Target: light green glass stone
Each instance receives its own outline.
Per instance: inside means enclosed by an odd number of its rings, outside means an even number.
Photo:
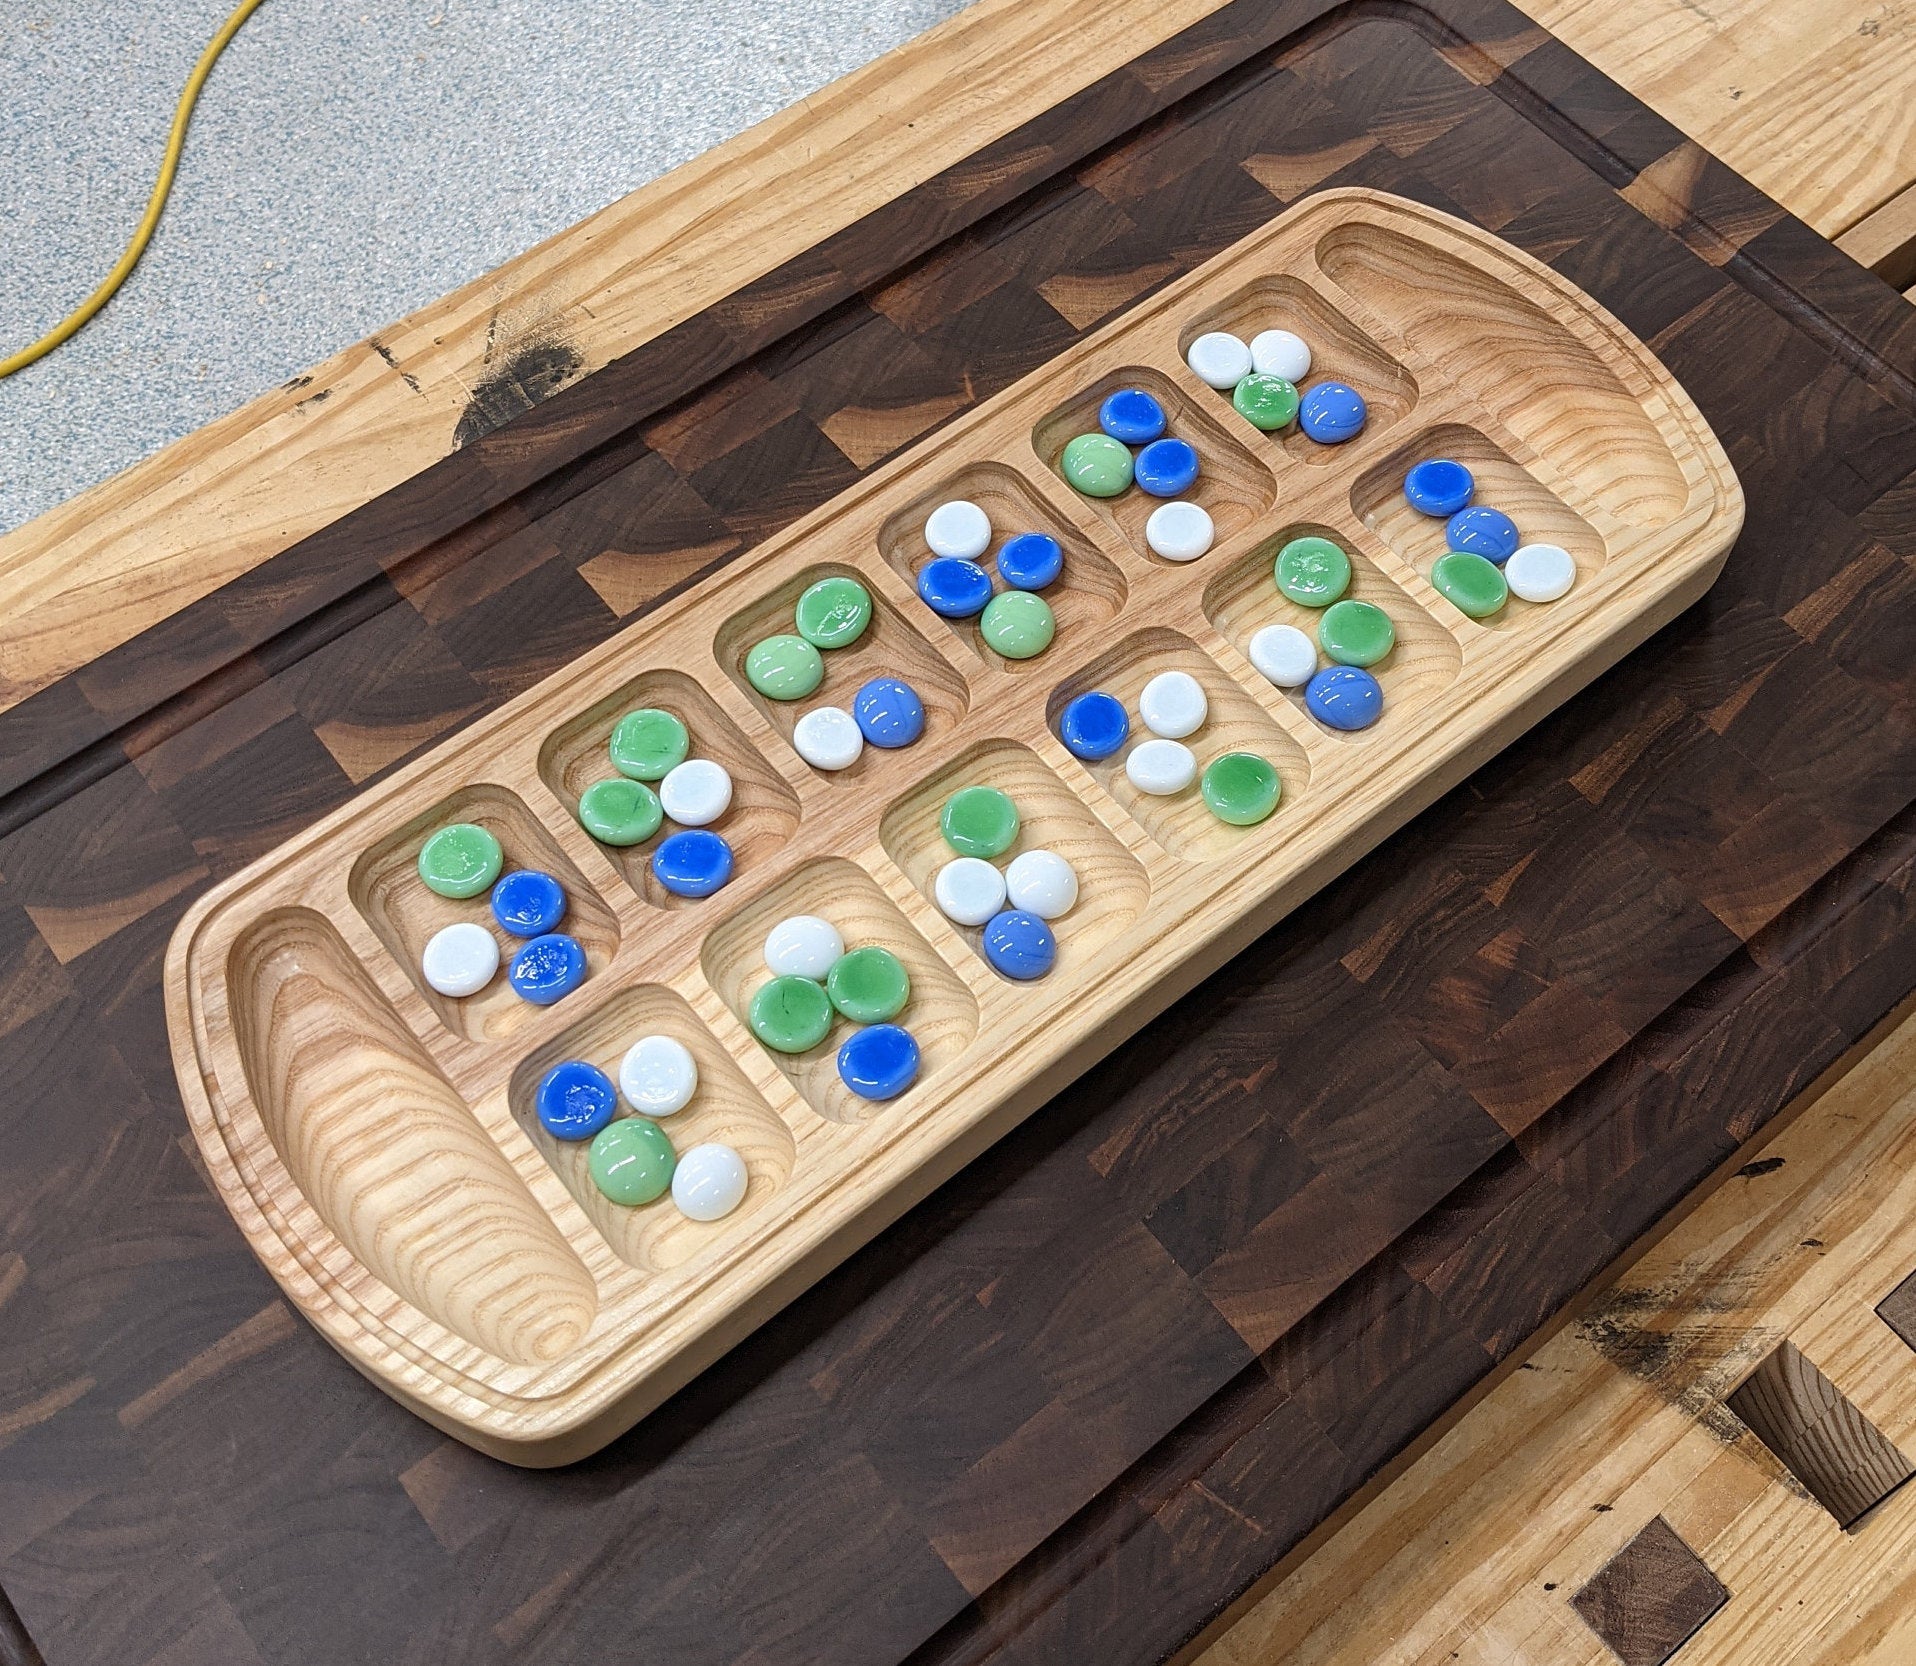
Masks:
[[[832,1022],[833,1008],[824,986],[811,979],[793,974],[774,978],[755,993],[748,1008],[748,1023],[753,1033],[768,1049],[792,1055],[804,1052],[824,1041]]]
[[[823,660],[816,646],[800,637],[791,635],[776,635],[760,642],[749,650],[745,663],[746,675],[752,687],[767,698],[785,701],[800,699],[816,691],[823,678]]]
[[[1435,589],[1468,616],[1480,619],[1494,615],[1504,606],[1508,596],[1508,587],[1503,574],[1495,564],[1475,553],[1450,551],[1437,560],[1431,571],[1431,581]]]
[[[1238,381],[1231,398],[1234,408],[1254,426],[1267,433],[1289,427],[1296,417],[1300,401],[1298,391],[1292,382],[1278,376],[1253,372]]]
[[[1274,812],[1281,795],[1281,781],[1278,771],[1268,760],[1247,752],[1233,752],[1219,756],[1204,770],[1199,787],[1204,802],[1218,819],[1231,825],[1248,826],[1262,822]]]
[[[1388,615],[1374,604],[1346,598],[1327,608],[1319,618],[1318,643],[1328,658],[1337,663],[1368,668],[1382,660],[1394,646],[1394,628]]]
[[[1288,598],[1305,607],[1323,608],[1338,600],[1348,588],[1352,570],[1348,555],[1333,540],[1315,535],[1307,535],[1292,540],[1283,547],[1276,560],[1274,574],[1277,589]]]
[[[651,1118],[636,1116],[612,1121],[593,1138],[588,1153],[588,1168],[595,1185],[611,1202],[631,1206],[652,1202],[668,1190],[676,1165],[676,1154],[669,1137]]]
[[[986,606],[980,619],[980,631],[987,645],[1004,658],[1018,660],[1032,658],[1049,646],[1055,634],[1055,618],[1047,601],[1035,592],[1008,589],[995,595]]]
[[[1060,467],[1067,482],[1085,495],[1106,498],[1118,495],[1131,485],[1133,477],[1133,459],[1131,451],[1120,442],[1102,433],[1086,433],[1073,438],[1065,447]]]
[[[862,1025],[888,1022],[904,1010],[910,995],[910,978],[903,964],[889,949],[870,944],[841,955],[829,971],[825,987],[832,1006],[844,1017]]]
[[[642,708],[628,713],[618,722],[610,738],[609,753],[614,766],[624,775],[638,781],[650,782],[660,780],[688,756],[690,743],[687,728],[677,716],[660,708]]]
[[[622,776],[600,780],[587,788],[579,801],[578,816],[582,826],[596,839],[605,844],[621,847],[639,844],[658,831],[663,817],[661,802],[652,788],[645,783]]]
[[[870,624],[873,600],[865,586],[848,576],[831,576],[813,583],[800,596],[795,609],[795,624],[800,637],[817,648],[827,650],[843,648],[856,642]]]
[[[497,838],[485,828],[472,824],[451,824],[436,831],[424,842],[417,861],[421,881],[436,894],[453,899],[469,899],[489,889],[499,876],[503,863],[503,851]]]
[[[960,855],[991,859],[1005,852],[1016,839],[1021,819],[1011,798],[999,789],[986,786],[965,787],[948,799],[941,814],[941,831],[947,843]]]

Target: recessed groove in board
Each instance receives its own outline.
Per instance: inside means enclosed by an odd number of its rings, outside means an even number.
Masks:
[[[302,1199],[356,1260],[426,1317],[501,1360],[531,1367],[559,1362],[583,1340],[598,1310],[592,1275],[326,919],[310,909],[289,908],[262,915],[235,940],[228,967],[236,1042],[266,1132]]]
[[[839,1078],[835,1054],[856,1026],[838,1017],[824,1041],[801,1055],[764,1052],[820,1116],[837,1123],[859,1123],[914,1115],[942,1068],[962,1054],[977,1032],[980,1009],[970,990],[870,874],[850,859],[832,858],[803,865],[731,915],[707,934],[700,961],[707,981],[748,1031],[752,995],[772,978],[762,952],[766,936],[781,919],[800,914],[819,915],[837,928],[848,950],[873,944],[891,950],[906,967],[912,988],[907,1007],[895,1021],[910,1031],[920,1048],[922,1064],[916,1083],[896,1100],[875,1103],[855,1096]]]
[[[418,874],[418,848],[429,833],[449,823],[470,822],[494,834],[503,849],[505,872],[528,867],[550,873],[565,889],[568,908],[560,929],[577,938],[585,952],[588,984],[607,970],[621,940],[616,916],[519,796],[501,785],[480,784],[466,787],[412,817],[376,841],[354,864],[347,884],[353,903],[447,1029],[469,1040],[498,1042],[517,1032],[541,1010],[520,999],[507,984],[504,967],[517,942],[495,927],[485,893],[462,901],[441,896],[428,889]],[[420,959],[433,934],[459,921],[479,923],[501,942],[501,971],[480,994],[460,1000],[441,995],[424,982]]]
[[[1259,630],[1275,625],[1289,625],[1316,641],[1323,611],[1294,602],[1279,590],[1273,577],[1277,555],[1293,539],[1310,536],[1327,538],[1343,549],[1351,561],[1352,577],[1346,597],[1378,606],[1391,618],[1396,643],[1382,661],[1369,668],[1384,692],[1384,713],[1371,728],[1355,731],[1333,730],[1308,717],[1302,688],[1279,690],[1267,682],[1264,687],[1287,701],[1314,732],[1343,744],[1362,745],[1389,729],[1393,711],[1417,709],[1443,693],[1462,669],[1462,652],[1456,636],[1431,611],[1449,605],[1434,597],[1428,605],[1414,598],[1379,567],[1354,539],[1325,523],[1299,522],[1281,528],[1220,570],[1205,589],[1202,607],[1212,626],[1250,663],[1250,642]],[[1319,665],[1330,663],[1320,650]]]
[[[734,1237],[769,1206],[792,1172],[796,1151],[792,1132],[752,1086],[737,1063],[677,992],[656,983],[625,987],[521,1060],[508,1089],[511,1114],[617,1257],[641,1272],[668,1273]],[[745,1199],[734,1213],[709,1224],[690,1220],[666,1197],[638,1209],[611,1203],[591,1180],[587,1164],[589,1142],[557,1140],[542,1127],[535,1108],[538,1084],[547,1071],[563,1060],[579,1059],[594,1064],[617,1082],[620,1062],[633,1043],[648,1035],[666,1035],[690,1049],[698,1069],[698,1085],[688,1106],[658,1123],[679,1153],[713,1140],[731,1145],[746,1161],[749,1178]]]
[[[856,566],[843,562],[819,562],[793,574],[731,615],[718,628],[711,647],[719,665],[774,730],[790,745],[795,724],[806,712],[829,705],[850,711],[857,691],[870,677],[881,674],[898,676],[914,687],[926,711],[924,744],[945,735],[962,720],[971,702],[967,681],[900,612],[887,594]],[[769,699],[752,686],[745,671],[745,658],[754,645],[774,636],[795,634],[795,608],[800,597],[814,582],[833,577],[851,578],[866,588],[873,602],[870,623],[857,641],[846,647],[821,651],[823,677],[815,692],[795,700]],[[792,767],[815,779],[863,790],[895,767],[901,754],[867,746],[857,763],[842,771],[816,771],[792,753]]]
[[[1322,381],[1340,381],[1360,392],[1367,404],[1366,437],[1381,435],[1411,413],[1419,398],[1419,387],[1411,372],[1313,285],[1292,273],[1262,274],[1221,301],[1196,312],[1180,329],[1177,348],[1182,356],[1199,335],[1220,329],[1248,342],[1263,331],[1280,329],[1302,336],[1311,349],[1311,365],[1303,387]],[[1323,469],[1340,463],[1340,449],[1312,441],[1294,425],[1281,433],[1263,434],[1232,408],[1230,393],[1207,389],[1225,422],[1252,447],[1278,446],[1289,461]]]
[[[746,874],[784,847],[798,827],[802,813],[798,796],[731,718],[691,676],[674,668],[643,671],[552,730],[540,747],[537,766],[545,784],[575,818],[581,794],[595,782],[619,775],[607,751],[611,734],[624,714],[643,707],[668,710],[687,726],[691,757],[710,759],[725,766],[733,782],[733,803],[714,828],[732,846],[738,874]],[[668,909],[699,906],[698,902],[668,892],[651,873],[650,858],[659,840],[672,831],[669,821],[650,839],[636,846],[597,845],[634,893],[652,906]]]
[[[1057,978],[1066,981],[1093,971],[1096,951],[1139,916],[1150,899],[1150,879],[1141,861],[1027,745],[999,738],[981,742],[895,800],[885,811],[879,830],[886,853],[933,907],[937,872],[957,854],[943,839],[939,817],[951,795],[969,786],[991,786],[1009,794],[1021,818],[1015,842],[995,863],[1002,869],[1027,850],[1051,850],[1073,865],[1079,884],[1078,904],[1052,924],[1058,944]],[[980,957],[981,928],[952,923],[952,927]]]
[[[1504,269],[1466,262],[1451,250],[1406,234],[1404,227],[1361,213],[1326,229],[1316,244],[1316,258],[1326,275],[1377,315],[1506,424],[1513,433],[1585,484],[1606,511],[1635,526],[1653,526],[1678,514],[1691,490],[1655,417],[1624,382],[1643,379],[1620,338],[1609,342],[1617,351],[1601,357],[1583,335],[1608,336],[1612,331],[1581,298],[1567,311],[1549,312]]]
[[[1608,551],[1603,536],[1530,471],[1474,426],[1446,421],[1425,429],[1360,475],[1351,486],[1351,507],[1364,524],[1427,580],[1434,562],[1447,550],[1446,521],[1413,509],[1402,491],[1405,473],[1417,461],[1438,456],[1465,464],[1475,479],[1473,505],[1498,509],[1515,521],[1521,544],[1550,543],[1569,551],[1577,566],[1577,585],[1588,586],[1607,563]],[[1574,601],[1575,590],[1555,603],[1534,604],[1512,596],[1501,613],[1486,620],[1457,620],[1472,627],[1496,629],[1520,624],[1533,607],[1559,608]]]
[[[933,558],[924,538],[924,523],[934,509],[952,500],[972,501],[985,512],[993,528],[990,550],[979,562],[996,577],[996,554],[1008,538],[1027,532],[1045,533],[1059,541],[1065,558],[1061,577],[1042,592],[1054,616],[1058,639],[1070,640],[1103,627],[1121,614],[1130,590],[1124,572],[1077,527],[1050,505],[1021,473],[999,460],[976,462],[952,474],[887,517],[878,534],[878,547],[886,562],[915,593],[919,572]],[[914,598],[917,620],[927,631],[944,632],[983,662],[1014,675],[1030,675],[1042,670],[1045,655],[1024,661],[1004,659],[985,644],[977,617],[947,620]]]
[[[1127,637],[1069,678],[1053,692],[1048,709],[1051,721],[1079,694],[1099,689],[1121,701],[1133,720],[1131,743],[1112,757],[1084,765],[1108,795],[1165,851],[1186,861],[1204,861],[1231,855],[1249,847],[1268,848],[1298,829],[1311,772],[1308,756],[1296,739],[1278,724],[1224,668],[1182,633],[1153,626]],[[1224,752],[1245,751],[1261,756],[1277,768],[1282,785],[1278,807],[1268,820],[1250,827],[1230,826],[1211,813],[1195,785],[1173,796],[1157,796],[1138,789],[1126,774],[1125,761],[1131,747],[1152,737],[1137,721],[1140,694],[1150,678],[1167,671],[1184,671],[1195,677],[1205,692],[1209,712],[1202,727],[1183,741],[1195,755],[1199,772]]]
[[[1182,497],[1201,506],[1212,518],[1218,545],[1248,530],[1272,505],[1277,487],[1269,469],[1209,413],[1202,410],[1163,369],[1134,364],[1103,374],[1039,419],[1032,431],[1032,445],[1041,462],[1063,481],[1062,458],[1066,447],[1075,436],[1099,432],[1098,412],[1103,400],[1120,389],[1139,388],[1155,397],[1165,409],[1168,436],[1187,440],[1198,454],[1200,471],[1197,481]],[[1141,558],[1158,568],[1175,566],[1150,550],[1145,527],[1152,513],[1165,501],[1133,485],[1111,498],[1080,498],[1115,526]]]

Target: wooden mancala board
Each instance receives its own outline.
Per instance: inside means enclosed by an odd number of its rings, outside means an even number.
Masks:
[[[564,1464],[603,1445],[1311,893],[1703,593],[1741,526],[1742,494],[1723,450],[1686,394],[1615,318],[1534,260],[1458,220],[1376,192],[1343,189],[1311,198],[210,892],[175,933],[166,970],[170,1034],[190,1119],[214,1181],[252,1246],[301,1310],[362,1372],[444,1430],[516,1464]],[[536,1082],[555,1061],[582,1057],[611,1072],[636,1038],[660,1031],[685,1041],[700,1067],[697,1097],[665,1124],[676,1146],[721,1139],[745,1155],[750,1187],[736,1212],[701,1225],[661,1202],[624,1209],[597,1193],[580,1145],[551,1139],[533,1110]],[[885,944],[907,965],[922,1074],[903,1096],[877,1105],[852,1096],[833,1068],[844,1025],[809,1055],[773,1055],[746,1028],[769,927],[797,912],[825,915],[852,945]],[[487,908],[428,892],[415,869],[423,839],[455,820],[492,829],[508,860],[560,878],[590,967],[585,984],[550,1008],[520,1001],[502,979],[463,1002],[432,993],[418,971],[428,937]],[[701,902],[662,892],[640,847],[600,846],[574,816],[620,715],[640,705],[670,708],[737,785],[722,831],[738,857],[732,882]],[[1008,982],[931,900],[945,799],[976,782],[1005,788],[1023,817],[1017,846],[1063,853],[1082,883],[1048,978]],[[1266,623],[1314,624],[1273,585],[1273,553],[1301,531],[1331,536],[1352,556],[1352,594],[1390,613],[1397,645],[1377,669],[1386,708],[1367,731],[1328,730],[1248,662],[1248,638]],[[1170,667],[1195,675],[1210,701],[1197,756],[1249,749],[1279,766],[1283,801],[1259,826],[1223,824],[1192,789],[1169,799],[1137,793],[1118,758],[1082,764],[1052,732],[1063,703],[1095,687],[1135,705],[1145,680]],[[985,507],[997,534],[1048,530],[1066,550],[1050,649],[1014,663],[923,605],[913,588],[929,509],[958,496]],[[1579,575],[1565,598],[1471,621],[1427,582],[1444,532],[1404,502],[1405,469],[1432,455],[1460,459],[1525,537],[1570,549]],[[1203,461],[1192,495],[1215,519],[1216,545],[1187,566],[1148,553],[1141,493],[1093,501],[1063,483],[1057,461],[1109,392],[1132,385],[1154,393]],[[1293,329],[1316,355],[1310,378],[1347,381],[1369,401],[1366,431],[1340,447],[1256,430],[1186,368],[1183,351],[1199,332]],[[856,645],[827,655],[825,684],[795,706],[762,699],[743,675],[746,650],[790,625],[799,592],[824,574],[855,574],[873,593],[874,620]],[[803,763],[788,740],[803,709],[838,704],[879,671],[911,682],[928,711],[922,739],[828,775]]]

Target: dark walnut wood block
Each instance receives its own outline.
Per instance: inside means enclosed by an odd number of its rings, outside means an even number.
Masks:
[[[0,1585],[50,1663],[604,1660],[614,1649],[681,1663],[1155,1662],[1183,1646],[1361,1490],[1916,984],[1916,312],[1507,7],[1238,3],[767,279],[501,427],[476,411],[453,458],[0,718],[0,1065],[9,1081],[0,1182]],[[194,1165],[164,1039],[159,959],[191,898],[392,767],[577,655],[699,570],[730,560],[910,442],[1322,185],[1372,185],[1463,215],[1555,266],[1650,342],[1723,438],[1749,494],[1746,531],[1710,596],[1251,948],[603,1454],[563,1472],[515,1472],[442,1437],[362,1381],[283,1305]]]

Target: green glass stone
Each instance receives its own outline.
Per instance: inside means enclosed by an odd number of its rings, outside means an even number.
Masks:
[[[689,755],[690,740],[685,724],[671,712],[654,708],[643,708],[627,713],[616,726],[608,743],[611,760],[621,774],[641,782],[659,781]]]
[[[803,639],[817,648],[828,650],[849,647],[865,632],[872,615],[872,599],[865,586],[848,576],[832,576],[816,581],[801,594],[795,609],[796,628]]]
[[[1351,562],[1342,548],[1330,539],[1314,535],[1307,535],[1291,540],[1279,553],[1273,570],[1277,588],[1290,600],[1307,607],[1323,608],[1338,600],[1348,588],[1351,577]]]
[[[1085,495],[1102,498],[1117,496],[1131,485],[1133,477],[1133,459],[1131,451],[1120,442],[1102,433],[1086,433],[1073,438],[1065,447],[1061,461],[1062,472],[1067,482]]]
[[[888,1022],[903,1010],[910,996],[910,978],[903,964],[890,950],[870,944],[841,955],[829,971],[825,987],[832,1006],[844,1017],[862,1025]]]
[[[941,830],[948,845],[960,855],[990,859],[1001,855],[1015,841],[1020,823],[1018,812],[1010,797],[998,789],[986,786],[965,787],[948,799],[941,814]]]
[[[1277,431],[1289,427],[1296,417],[1300,401],[1298,391],[1292,382],[1278,376],[1253,372],[1241,379],[1234,389],[1232,402],[1235,409],[1258,429],[1268,432]]]
[[[987,645],[1004,658],[1018,660],[1032,658],[1049,646],[1055,634],[1055,618],[1049,605],[1042,596],[1030,591],[1008,590],[995,595],[984,609],[980,621],[980,630]]]
[[[605,1126],[593,1139],[588,1150],[588,1168],[595,1185],[610,1201],[629,1206],[650,1203],[669,1188],[677,1160],[670,1138],[656,1122],[645,1116],[622,1117]]]
[[[1388,614],[1373,604],[1348,598],[1334,603],[1319,618],[1318,639],[1321,649],[1334,662],[1357,667],[1371,667],[1383,659],[1394,647],[1394,628]]]
[[[1277,769],[1265,758],[1246,752],[1233,752],[1219,756],[1204,770],[1199,787],[1203,800],[1218,819],[1231,825],[1246,826],[1257,824],[1272,815],[1281,797],[1281,780]]]
[[[436,831],[423,843],[418,860],[418,869],[422,882],[435,893],[452,899],[469,899],[489,889],[499,876],[503,863],[503,851],[497,838],[485,828],[471,824],[451,824]]]
[[[1439,558],[1431,570],[1431,582],[1436,590],[1468,616],[1481,619],[1495,614],[1504,606],[1508,596],[1508,587],[1503,574],[1497,566],[1482,556],[1469,552],[1451,551]]]
[[[823,678],[823,661],[817,647],[798,636],[776,635],[758,643],[747,654],[745,664],[746,675],[753,688],[768,698],[784,701],[800,699],[815,691]]]
[[[767,1047],[783,1054],[803,1053],[824,1040],[832,1024],[833,1008],[824,986],[811,979],[793,974],[774,978],[755,993],[748,1009],[748,1023],[754,1035]]]
[[[661,803],[655,791],[645,783],[620,776],[597,781],[587,788],[579,800],[578,817],[582,826],[601,843],[622,847],[639,844],[659,830],[663,815]]]

